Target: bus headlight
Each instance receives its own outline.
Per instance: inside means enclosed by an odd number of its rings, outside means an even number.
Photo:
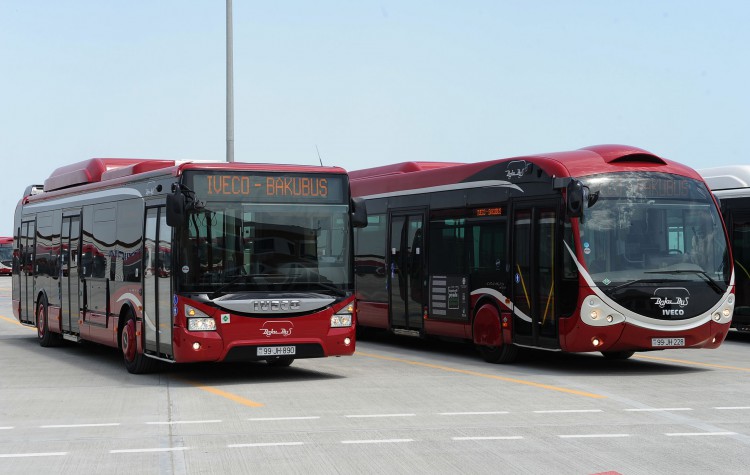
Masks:
[[[203,312],[189,305],[185,305],[185,316],[187,317],[188,329],[190,331],[216,331],[216,323],[214,319]]]
[[[337,313],[331,316],[330,327],[333,328],[351,327],[353,322],[354,305],[350,304],[343,309]]]
[[[725,300],[713,314],[713,320],[718,323],[723,324],[729,323],[731,320],[733,315],[735,299],[734,295],[730,294]]]
[[[580,312],[581,320],[585,323],[592,326],[606,326],[621,323],[625,321],[625,317],[620,313],[615,311],[598,297],[594,295],[584,298]]]

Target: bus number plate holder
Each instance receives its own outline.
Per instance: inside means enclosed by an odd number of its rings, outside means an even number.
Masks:
[[[268,347],[257,347],[257,356],[287,356],[296,354],[296,346],[272,346]]]
[[[685,337],[673,337],[671,338],[652,338],[652,347],[685,347]]]

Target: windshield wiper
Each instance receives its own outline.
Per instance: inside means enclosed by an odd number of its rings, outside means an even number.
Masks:
[[[223,292],[228,288],[242,281],[247,282],[248,279],[253,279],[259,275],[240,274],[235,277],[229,281],[223,284],[217,289],[211,293],[210,298],[212,300],[220,296],[222,292]]]
[[[644,273],[655,274],[653,273],[681,275],[682,274],[692,274],[701,276],[708,285],[719,294],[722,294],[724,291],[717,282],[708,273],[703,270],[693,269],[676,269],[674,270],[647,271]]]
[[[333,292],[337,295],[342,297],[346,296],[346,291],[343,290],[333,285],[332,285],[322,282],[316,281],[318,282],[310,282],[308,283],[318,285],[321,287],[325,289],[329,290]]]
[[[648,279],[635,279],[630,281],[629,281],[612,288],[608,288],[605,290],[610,291],[615,291],[623,287],[629,286],[633,284],[640,283],[657,283],[661,282],[660,280]]]

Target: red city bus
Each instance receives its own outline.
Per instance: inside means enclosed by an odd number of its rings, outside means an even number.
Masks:
[[[727,237],[716,202],[700,176],[690,168],[630,146],[602,145],[569,152],[542,154],[470,164],[405,163],[349,172],[353,196],[365,198],[369,224],[355,233],[355,270],[358,299],[358,327],[372,327],[417,337],[437,336],[472,341],[487,362],[512,362],[520,346],[570,352],[600,352],[608,358],[625,359],[637,352],[675,348],[717,348],[729,330],[734,304],[734,275]]]
[[[351,198],[347,175],[341,168],[237,163],[199,163],[133,159],[93,159],[56,169],[42,186],[29,186],[17,207],[14,220],[16,260],[13,271],[13,312],[22,324],[36,327],[41,346],[52,346],[64,340],[87,340],[121,349],[126,369],[135,374],[151,370],[157,360],[172,362],[264,361],[277,366],[287,366],[296,358],[350,355],[355,351],[353,264],[353,226],[367,224],[363,206]]]
[[[13,237],[0,237],[0,275],[11,275],[12,270],[13,254]]]

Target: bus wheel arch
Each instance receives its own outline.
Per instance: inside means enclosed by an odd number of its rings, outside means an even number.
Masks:
[[[501,314],[497,306],[489,300],[480,300],[475,311],[472,326],[473,341],[477,349],[485,361],[492,363],[512,363],[517,357],[519,348],[511,344],[504,344],[502,336],[502,330],[500,322]]]

